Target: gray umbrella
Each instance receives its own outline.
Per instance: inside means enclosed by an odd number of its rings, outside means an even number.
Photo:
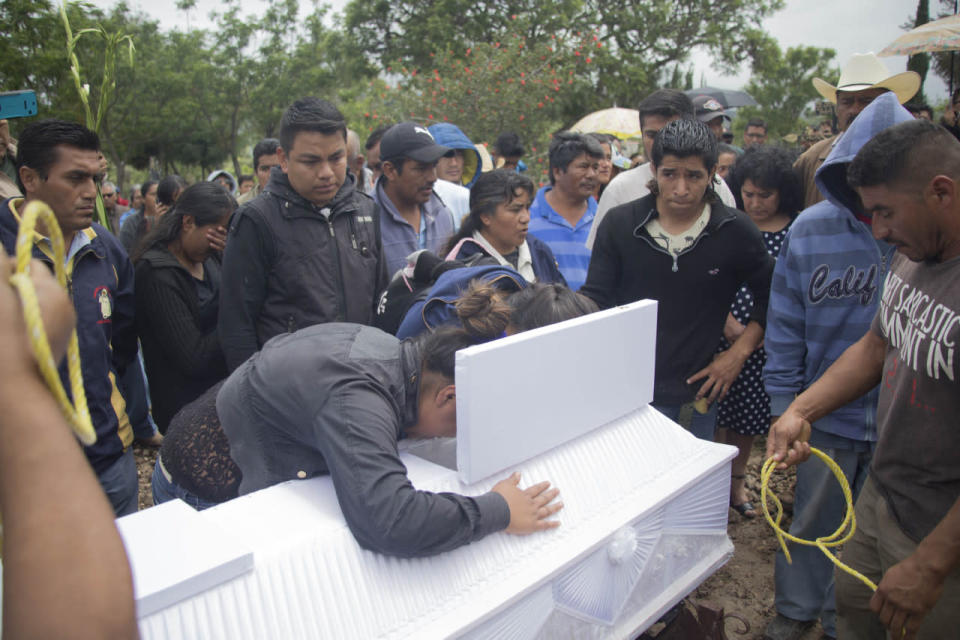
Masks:
[[[716,100],[726,109],[747,106],[754,106],[758,104],[753,97],[743,91],[722,89],[707,86],[685,91],[683,92],[692,99],[701,95],[706,95]]]

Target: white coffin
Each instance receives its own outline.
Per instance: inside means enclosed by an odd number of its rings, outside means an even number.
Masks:
[[[145,638],[220,638],[258,640],[268,638],[625,638],[637,635],[729,558],[733,549],[726,533],[730,464],[736,449],[698,440],[647,405],[651,396],[655,304],[644,302],[470,349],[458,354],[457,379],[459,442],[409,443],[401,454],[414,485],[421,490],[482,494],[514,469],[522,472],[522,487],[547,478],[561,489],[560,528],[524,537],[499,533],[454,551],[423,559],[398,559],[360,549],[342,518],[329,477],[284,483],[196,514],[205,524],[197,527],[195,544],[217,546],[220,539],[240,556],[253,553],[254,569],[244,572],[242,561],[218,570],[219,583],[209,587],[211,569],[196,564],[198,578],[180,580],[180,600],[158,611],[144,606],[143,601],[159,602],[155,593],[141,592],[139,573],[155,571],[158,549],[138,552],[135,539],[127,542],[136,582],[141,635]],[[514,425],[500,413],[478,420],[489,403],[473,402],[484,389],[522,420]],[[159,550],[175,565],[186,555],[167,545]],[[504,363],[501,356],[512,351],[541,355]],[[485,388],[495,374],[515,383]],[[576,376],[576,384],[556,382],[563,375]],[[164,603],[178,586],[165,584]],[[554,357],[563,344],[569,352],[567,358]],[[605,415],[599,424],[584,417]],[[621,413],[607,418],[611,405]],[[483,428],[496,419],[497,429]],[[603,400],[604,408],[588,409]]]

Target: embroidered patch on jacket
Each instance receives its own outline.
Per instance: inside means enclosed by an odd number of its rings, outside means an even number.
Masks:
[[[112,301],[110,291],[107,287],[101,286],[94,290],[94,296],[99,306],[101,318],[98,322],[98,324],[108,323],[112,322],[111,318],[112,314]]]

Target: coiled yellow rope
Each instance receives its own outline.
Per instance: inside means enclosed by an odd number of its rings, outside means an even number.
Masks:
[[[35,289],[30,275],[34,231],[38,220],[46,227],[53,248],[55,276],[61,286],[66,287],[65,246],[61,230],[52,210],[42,202],[32,201],[24,208],[21,218],[17,240],[15,273],[10,277],[10,282],[18,292],[22,303],[24,316],[32,348],[43,378],[59,404],[66,419],[81,442],[87,446],[96,443],[96,434],[92,424],[84,390],[76,329],[72,331],[67,350],[67,362],[70,385],[74,404],[68,399],[58,372],[57,364],[53,357],[45,330]]]
[[[847,542],[854,534],[856,527],[853,496],[845,475],[836,462],[819,449],[811,447],[811,452],[822,460],[832,471],[840,484],[847,505],[846,516],[836,531],[830,535],[812,541],[796,537],[783,530],[780,526],[783,514],[782,503],[774,493],[768,491],[769,480],[778,463],[772,457],[766,460],[761,470],[761,504],[764,515],[768,523],[774,530],[788,563],[793,562],[785,540],[808,546],[816,546],[840,569],[857,578],[873,591],[877,590],[877,585],[864,575],[844,563],[829,551],[830,547],[840,546]],[[768,497],[775,503],[777,511],[775,520],[771,515],[768,506]],[[842,533],[849,527],[847,534]]]

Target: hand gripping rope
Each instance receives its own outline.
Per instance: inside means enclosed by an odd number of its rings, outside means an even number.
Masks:
[[[780,527],[783,511],[781,502],[775,494],[768,491],[769,480],[778,463],[772,457],[766,460],[761,470],[761,500],[763,513],[768,523],[774,530],[788,563],[792,563],[786,540],[806,546],[816,546],[840,569],[857,578],[875,592],[878,586],[861,573],[845,564],[829,551],[829,547],[836,547],[845,544],[854,534],[856,527],[853,498],[847,479],[840,467],[827,455],[818,449],[811,447],[811,452],[821,459],[832,471],[840,484],[847,506],[845,518],[836,531],[828,536],[818,538],[812,541],[793,536]],[[777,510],[775,519],[771,516],[768,506],[768,497],[775,503]],[[849,525],[849,530],[844,536],[843,532]]]
[[[66,289],[65,247],[62,233],[52,210],[42,202],[34,201],[27,204],[22,214],[17,241],[15,273],[10,277],[10,282],[19,293],[31,345],[42,376],[60,406],[62,412],[78,438],[85,446],[96,443],[96,434],[91,421],[84,391],[76,329],[72,331],[67,350],[67,361],[69,378],[74,404],[70,403],[59,375],[57,365],[53,357],[45,330],[35,289],[30,275],[34,231],[38,221],[42,221],[49,234],[53,249],[55,278]]]

